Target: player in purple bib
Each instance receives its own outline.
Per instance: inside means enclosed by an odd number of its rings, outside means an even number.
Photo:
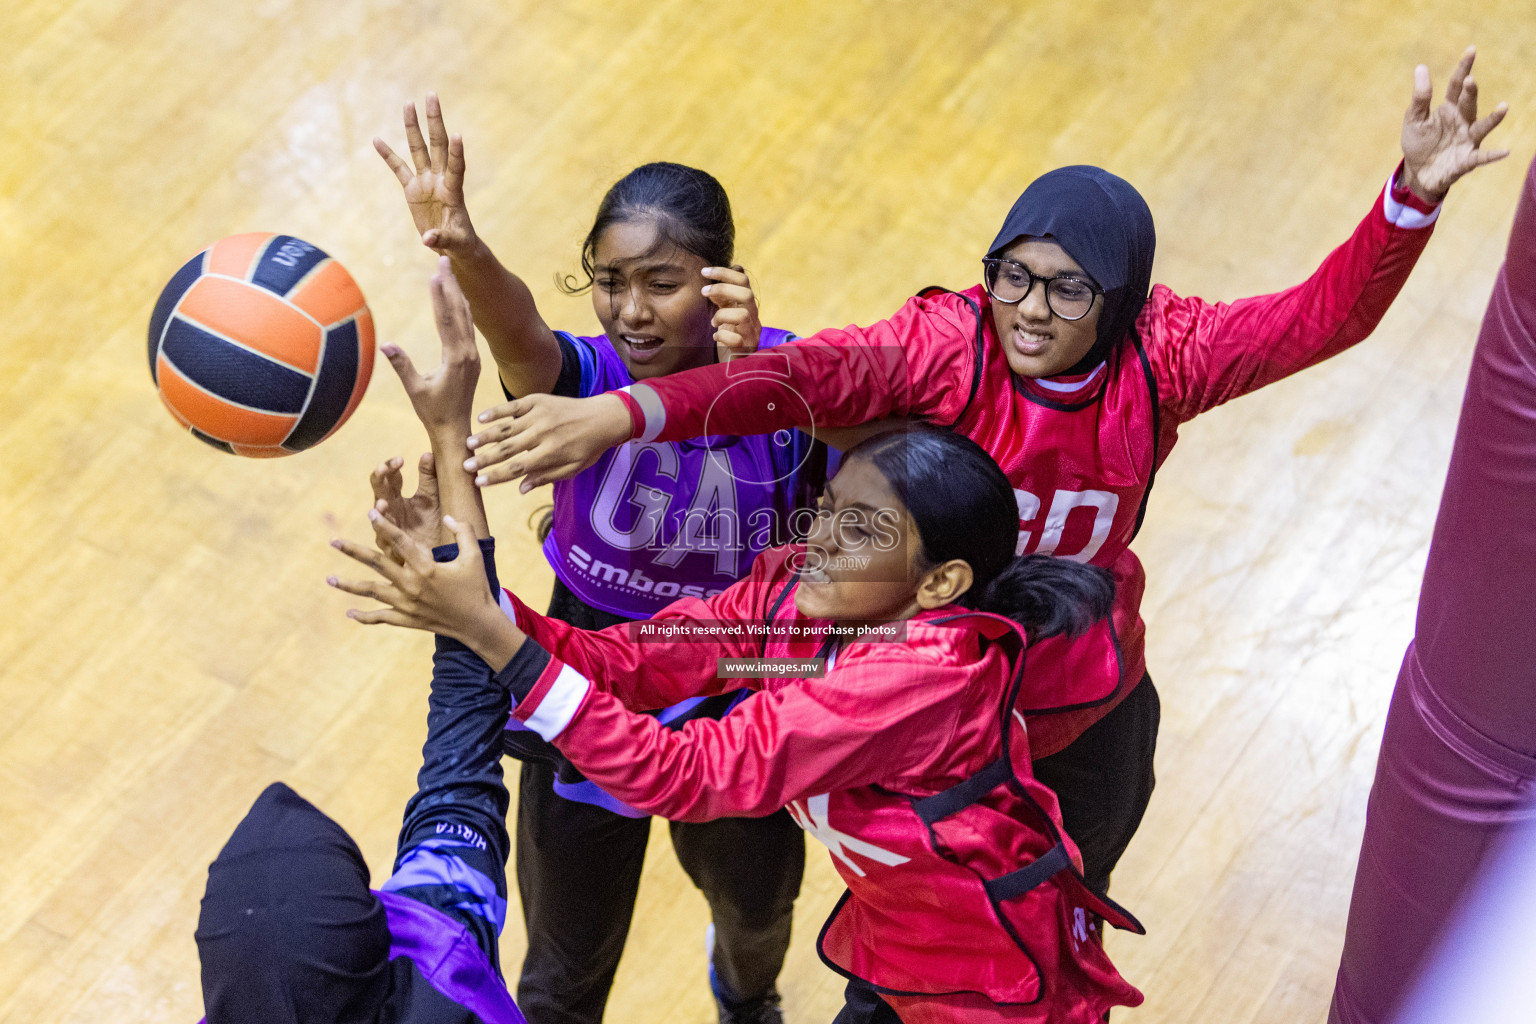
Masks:
[[[588,470],[555,485],[552,527],[543,545],[547,559],[567,589],[585,604],[628,619],[646,618],[682,595],[703,598],[717,594],[746,574],[757,553],[787,538],[795,510],[807,506],[794,487],[813,452],[807,437],[796,430],[747,437],[719,436],[681,443],[636,443],[609,450]],[[635,383],[607,336],[577,337],[560,332],[559,341],[579,370],[572,397],[588,397]],[[771,348],[794,336],[781,329],[762,329],[759,350]]]
[[[426,138],[411,104],[404,111],[410,164],[377,139],[374,145],[397,176],[424,245],[449,258],[508,394],[583,397],[780,344],[789,333],[761,327],[747,275],[733,264],[734,229],[728,197],[714,177],[692,168],[662,162],[635,168],[607,192],[581,250],[585,283],[567,277],[560,286],[571,295],[589,287],[603,334],[583,337],[547,326],[526,284],[503,266],[475,232],[465,208],[463,143],[446,132],[436,97],[428,94]],[[789,539],[797,508],[808,508],[824,477],[826,449],[793,430],[777,434],[623,446],[557,489],[544,551],[557,576],[548,614],[589,630],[646,617],[682,595],[708,596],[735,583],[762,549]],[[522,760],[515,860],[529,947],[517,989],[518,1003],[532,1024],[599,1024],[631,920],[650,821],[597,788],[536,734],[508,728],[503,748]],[[722,1024],[779,1024],[782,1020],[775,984],[789,941],[793,904],[803,872],[804,837],[785,810],[763,818],[670,824],[678,860],[710,904],[713,924],[710,979]],[[657,715],[668,726],[726,714],[748,690],[671,707]]]

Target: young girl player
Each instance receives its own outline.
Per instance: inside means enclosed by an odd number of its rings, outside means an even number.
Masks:
[[[547,394],[576,399],[716,362],[722,350],[770,349],[790,337],[785,331],[760,328],[746,275],[732,266],[734,229],[729,200],[718,182],[705,172],[665,162],[635,168],[608,191],[582,247],[582,264],[604,334],[583,337],[549,328],[525,284],[502,266],[472,226],[463,200],[463,140],[447,135],[437,98],[428,94],[426,140],[410,104],[404,113],[413,166],[378,139],[374,143],[401,183],[422,243],[449,257],[509,396]],[[787,532],[811,444],[792,428],[762,436],[750,427],[733,437],[624,446],[555,488],[553,521],[543,549],[557,576],[548,614],[577,626],[594,629],[647,617],[678,597],[716,594],[746,573],[755,555]],[[534,1024],[596,1024],[601,1018],[631,919],[649,830],[648,818],[588,781],[534,732],[509,733],[508,752],[522,759],[515,857],[529,946],[518,988],[519,1003]],[[758,818],[672,824],[671,837],[680,862],[711,905],[714,949],[710,976],[723,1022],[780,1021],[775,981],[788,945],[793,905],[803,872],[804,839],[787,812]],[[662,710],[658,718],[670,728],[724,714],[740,696],[727,692]]]
[[[1141,818],[1152,789],[1159,702],[1145,670],[1139,604],[1144,584],[1142,566],[1128,547],[1141,522],[1156,469],[1169,454],[1181,422],[1336,354],[1368,336],[1399,291],[1428,239],[1448,187],[1468,171],[1507,154],[1479,147],[1505,113],[1502,105],[1479,121],[1470,49],[1452,74],[1445,102],[1432,110],[1429,71],[1420,66],[1402,132],[1403,160],[1350,238],[1304,283],[1277,294],[1218,304],[1181,297],[1161,285],[1148,292],[1154,247],[1153,217],[1130,184],[1096,167],[1066,167],[1041,176],[1020,196],[985,255],[982,283],[960,293],[926,291],[877,324],[822,332],[765,355],[651,381],[582,403],[524,400],[481,415],[496,421],[469,440],[483,485],[526,475],[525,488],[571,474],[609,446],[632,437],[655,441],[737,429],[771,429],[809,420],[818,430],[902,415],[947,425],[977,441],[996,458],[1016,489],[1019,552],[1049,553],[1110,568],[1118,581],[1115,622],[1122,658],[1079,710],[1031,731],[1036,774],[1059,793],[1068,830],[1082,847],[1089,882],[1101,891]],[[771,360],[780,376],[751,372]]]
[[[1061,651],[1049,664],[1077,667],[1115,657],[1108,629],[1088,630],[1112,605],[1109,573],[1063,560],[1012,554],[1017,522],[1013,490],[995,463],[973,442],[948,432],[920,430],[876,436],[847,453],[805,546],[776,547],[760,556],[748,578],[709,599],[679,599],[644,624],[663,639],[650,642],[623,626],[592,633],[537,614],[512,598],[513,618],[486,592],[484,560],[467,525],[453,523],[463,541],[459,557],[445,564],[374,511],[375,528],[402,563],[346,541],[337,546],[378,573],[383,580],[329,582],[347,592],[384,601],[385,609],[348,613],[360,621],[429,629],[465,643],[484,658],[515,699],[514,716],[554,744],[596,783],[635,806],[681,821],[765,813],[788,803],[797,822],[826,844],[849,889],[820,935],[822,957],[851,983],[843,1019],[927,1022],[1043,1021],[1098,1024],[1109,1007],[1142,1001],[1110,965],[1096,933],[1098,915],[1139,930],[1134,921],[1085,887],[1075,846],[1062,831],[1053,794],[1031,777],[1026,729],[1083,695],[1073,681],[1035,674],[1033,655],[1054,645]],[[720,693],[737,684],[716,674],[719,664],[765,656],[821,661],[825,675],[754,681],[760,690],[731,715],[670,730],[637,710]]]

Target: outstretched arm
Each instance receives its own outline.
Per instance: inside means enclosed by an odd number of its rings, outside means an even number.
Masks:
[[[511,704],[505,689],[496,685],[485,662],[459,640],[438,634],[428,703],[427,734],[416,794],[406,806],[393,873],[382,889],[407,895],[460,921],[495,965],[499,965],[497,939],[505,921],[507,900],[505,868],[510,846],[504,822],[510,801],[501,769],[502,737]],[[376,501],[369,518],[377,524],[397,523],[392,532],[378,531],[376,557],[402,568],[409,557],[430,561],[424,545],[448,539],[470,543],[489,536],[479,493],[460,464],[479,366],[469,308],[444,257],[430,286],[442,354],[441,364],[431,373],[420,375],[403,352],[393,345],[384,348],[429,436],[433,453],[421,456],[417,494],[407,499],[401,493],[400,460],[394,458],[376,468],[370,479]],[[494,603],[498,592],[490,539],[478,543],[484,566],[469,582],[484,603]],[[456,534],[443,524],[443,513],[463,517]],[[439,548],[436,559],[455,559],[456,548]],[[406,543],[413,535],[424,543]]]
[[[1138,323],[1157,377],[1159,399],[1179,422],[1338,354],[1371,334],[1401,290],[1430,237],[1443,197],[1451,184],[1480,165],[1503,158],[1507,151],[1481,149],[1481,143],[1504,116],[1502,104],[1482,120],[1477,118],[1476,85],[1470,75],[1474,52],[1469,49],[1452,75],[1445,102],[1431,110],[1429,73],[1423,65],[1416,69],[1414,94],[1405,117],[1402,135],[1403,162],[1351,236],[1303,283],[1279,293],[1219,304],[1177,296],[1163,286],[1156,287]]]
[[[678,600],[641,625],[621,624],[604,631],[585,631],[536,613],[512,596],[513,615],[504,614],[496,594],[493,561],[464,540],[474,535],[466,523],[444,516],[457,548],[438,548],[436,563],[418,532],[409,533],[391,520],[386,508],[376,507],[368,513],[376,535],[376,550],[339,538],[332,545],[375,572],[377,579],[352,581],[329,577],[328,582],[338,589],[382,602],[386,608],[348,613],[364,624],[389,624],[424,630],[459,640],[496,666],[508,662],[530,633],[633,708],[647,710],[668,707],[691,697],[713,695],[740,689],[745,681],[717,677],[719,658],[750,657],[760,652],[762,639],[752,628],[763,621],[768,602],[787,584],[782,550],[759,558],[750,577],[708,600]],[[478,581],[488,573],[494,582],[490,595]],[[488,552],[491,542],[482,540],[479,546]]]
[[[422,766],[418,775],[418,793],[407,803],[393,873],[383,887],[433,907],[463,923],[495,965],[497,961],[497,937],[505,921],[507,889],[504,869],[510,846],[504,823],[510,799],[501,772],[502,737],[511,705],[506,690],[494,682],[489,665],[440,622],[435,622],[437,637]],[[368,515],[378,532],[378,550],[337,539],[334,546],[375,569],[387,580],[398,583],[409,569],[412,574],[406,586],[352,584],[330,577],[327,582],[341,590],[370,596],[386,590],[398,606],[414,607],[409,601],[446,587],[461,596],[460,606],[487,610],[505,626],[507,658],[522,644],[522,634],[497,608],[491,540],[477,541],[472,527],[450,517],[445,518],[456,545],[430,552],[373,508]],[[369,612],[350,610],[349,616],[362,622],[399,621],[393,608]],[[461,555],[458,546],[467,547],[473,557]]]
[[[441,636],[437,638],[418,790],[406,806],[392,876],[381,886],[385,891],[398,892],[433,907],[463,923],[494,964],[498,964],[498,937],[505,922],[507,903],[506,863],[510,845],[505,824],[509,801],[501,767],[502,735],[510,708],[508,692],[493,681],[488,665],[460,642]]]
[[[754,561],[747,577],[711,598],[680,598],[642,622],[620,624],[598,631],[584,630],[537,612],[512,594],[511,611],[523,632],[555,657],[590,678],[599,689],[616,695],[631,710],[658,710],[695,697],[716,695],[760,686],[760,679],[722,678],[717,674],[720,659],[757,657],[767,647],[764,634],[770,610],[792,584],[794,570],[784,548],[765,552]]]
[[[441,365],[426,375],[418,372],[407,355],[395,345],[384,345],[381,350],[399,377],[432,447],[431,457],[424,456],[420,466],[422,487],[413,499],[400,497],[399,459],[393,459],[376,469],[372,481],[378,510],[427,544],[449,542],[449,533],[439,527],[440,514],[451,515],[470,525],[478,538],[490,537],[481,496],[462,464],[467,452],[464,439],[468,430],[480,365],[469,307],[445,256],[431,282],[431,296],[442,355]]]
[[[461,922],[494,965],[498,965],[498,936],[505,922],[507,895],[505,867],[510,847],[504,820],[510,803],[501,768],[502,736],[511,706],[507,692],[493,681],[490,667],[461,641],[439,634],[436,645],[418,790],[406,806],[392,875],[381,888],[406,895]],[[457,560],[456,546],[442,547],[430,554],[411,535],[434,538],[439,530],[436,481],[432,456],[422,456],[420,490],[411,500],[400,497],[398,459],[379,466],[370,477],[379,505],[369,513],[375,525],[401,521],[411,533],[391,525],[377,534],[378,549],[371,557],[404,568],[408,559],[431,564]],[[494,602],[497,593],[492,540],[480,540],[476,554],[483,557],[483,570],[466,582],[483,603]],[[475,541],[472,528],[452,520],[458,531],[454,540]],[[446,476],[463,475],[450,464]],[[460,491],[475,489],[461,483]]]
[[[341,590],[380,601],[387,607],[347,613],[358,621],[427,629],[462,642],[496,670],[496,685],[510,692],[514,715],[530,729],[551,742],[604,791],[637,808],[681,821],[767,814],[797,797],[898,777],[905,765],[921,763],[940,750],[957,749],[956,730],[976,721],[987,729],[991,719],[966,703],[970,675],[892,655],[838,668],[835,678],[756,695],[723,720],[695,720],[676,732],[633,710],[607,688],[549,653],[496,608],[483,583],[482,557],[466,525],[450,519],[459,547],[452,562],[432,562],[418,544],[382,518],[372,519],[386,542],[404,555],[403,565],[346,540],[332,543],[373,570],[384,582],[328,580]]]
[[[828,330],[745,357],[645,381],[620,391],[580,400],[535,395],[481,413],[479,431],[469,442],[475,454],[467,464],[481,486],[522,478],[521,490],[569,477],[594,463],[607,448],[630,440],[667,441],[717,434],[753,435],[796,427],[815,437],[825,428],[854,428],[880,419],[914,417],[949,424],[961,413],[969,390],[952,382],[971,379],[976,359],[976,316],[961,296],[949,294],[914,297],[891,317],[868,326]],[[839,433],[832,441],[843,445],[860,435]]]
[[[666,729],[653,718],[630,711],[613,695],[599,691],[586,677],[530,641],[495,677],[513,693],[514,716],[552,743],[597,786],[633,807],[674,820],[695,821],[766,815],[796,799],[852,787],[901,779],[911,769],[952,753],[958,765],[970,751],[965,748],[995,726],[993,716],[973,706],[968,674],[914,659],[888,657],[836,669],[824,679],[809,679],[751,697],[724,719],[691,721],[681,730]]]
[[[399,180],[422,244],[449,258],[473,312],[474,322],[485,336],[507,390],[519,396],[546,393],[554,386],[561,367],[561,353],[554,335],[544,321],[526,284],[503,266],[471,225],[463,193],[465,163],[462,137],[447,133],[437,95],[429,93],[426,100],[427,138],[423,138],[414,103],[404,105],[404,126],[412,162],[408,164],[381,139],[374,138],[374,147]]]

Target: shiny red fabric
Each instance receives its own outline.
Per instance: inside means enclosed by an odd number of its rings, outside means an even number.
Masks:
[[[1139,611],[1145,583],[1143,568],[1129,546],[1153,472],[1172,450],[1181,422],[1337,354],[1371,334],[1406,280],[1432,232],[1429,208],[1404,189],[1389,188],[1390,198],[1378,191],[1364,220],[1307,281],[1280,293],[1217,304],[1155,286],[1135,325],[1157,398],[1136,347],[1127,342],[1089,379],[1028,380],[1012,376],[992,324],[988,298],[982,288],[914,297],[890,318],[866,327],[832,328],[754,356],[643,382],[665,408],[664,422],[646,423],[643,436],[672,441],[707,434],[755,433],[808,424],[842,428],[898,415],[950,426],[979,443],[997,460],[1015,489],[1020,513],[1020,552],[1052,553],[1109,567],[1118,581],[1116,624],[1121,647],[1119,671],[1095,683],[1092,705],[1032,724],[1031,740],[1036,758],[1059,751],[1126,697],[1144,674],[1144,628]],[[1053,652],[1040,651],[1037,660],[1043,669]]]
[[[1422,587],[1415,636],[1402,666],[1390,708],[1372,792],[1330,1020],[1347,1024],[1389,1021],[1409,990],[1438,934],[1453,914],[1499,837],[1513,824],[1532,817],[1532,795],[1536,788],[1536,169],[1527,175],[1507,253],[1480,332]]]
[[[599,632],[583,632],[514,602],[517,622],[556,659],[543,675],[557,678],[567,665],[585,677],[583,703],[553,743],[593,782],[633,807],[677,820],[762,815],[787,804],[800,824],[827,846],[851,893],[823,930],[822,955],[837,970],[914,997],[917,1012],[934,1021],[1020,1020],[1096,1024],[1111,1006],[1140,1004],[1141,994],[1121,978],[1088,928],[1095,913],[1140,928],[1095,898],[1080,881],[1081,860],[1069,837],[1061,842],[1073,864],[1027,893],[994,905],[982,883],[1035,862],[1055,846],[1063,825],[1054,793],[1031,777],[1026,718],[1008,714],[1015,790],[1000,784],[981,802],[935,823],[931,834],[909,800],[942,793],[999,759],[1003,749],[1002,713],[1015,674],[1001,638],[1016,634],[1016,625],[1000,617],[946,607],[908,619],[905,641],[846,643],[824,678],[723,680],[713,677],[717,657],[813,657],[829,622],[805,618],[794,605],[790,547],[760,555],[750,576],[714,598],[678,600],[645,624],[653,627],[772,622],[783,639],[757,640],[744,632],[713,641],[636,641],[628,623]],[[1101,676],[1116,657],[1112,634],[1104,624],[1059,652],[1069,677],[1033,676],[1031,649],[1016,705],[1036,709],[1080,679]],[[636,712],[739,686],[745,681],[762,690],[720,720],[698,720],[675,732]],[[536,690],[518,704],[518,715],[535,714],[549,691]]]
[[[844,976],[861,978],[895,997],[906,996],[932,1020],[979,1021],[1002,1020],[1097,1024],[1113,1005],[1139,1006],[1144,997],[1115,970],[1101,944],[1094,915],[1105,914],[1140,929],[1095,898],[1072,872],[1065,871],[1018,898],[991,903],[980,880],[999,878],[1050,853],[1054,839],[1038,820],[1046,814],[1060,823],[1054,794],[1028,774],[1027,766],[1017,774],[1027,799],[999,786],[984,802],[933,824],[931,836],[906,799],[875,786],[844,790],[789,805],[793,817],[828,847],[849,892],[825,924],[817,946],[824,961]],[[1068,839],[1067,846],[1075,867],[1080,858]]]
[[[799,797],[870,784],[922,797],[958,783],[998,755],[997,712],[1011,668],[995,646],[982,652],[973,632],[933,625],[931,620],[953,615],[954,608],[929,611],[907,621],[905,641],[848,644],[824,679],[724,679],[716,677],[717,658],[808,658],[816,656],[828,623],[801,615],[785,586],[795,577],[792,561],[799,548],[781,547],[760,554],[747,577],[711,599],[679,599],[645,623],[656,632],[669,627],[710,634],[715,639],[634,639],[631,623],[588,632],[539,614],[513,597],[517,623],[556,659],[585,676],[595,689],[555,745],[581,745],[581,771],[617,799],[675,821],[769,814]],[[1109,626],[1102,623],[1078,640],[1051,638],[1031,648],[1025,688],[1019,699],[1032,732],[1053,698],[1080,704],[1117,663]],[[626,713],[672,706],[689,698],[740,689],[744,684],[764,691],[718,722],[695,722],[678,731],[659,728],[651,718]],[[759,625],[771,618],[776,636],[765,644],[748,631],[720,635],[715,624]],[[525,699],[515,712],[522,718],[537,711]]]

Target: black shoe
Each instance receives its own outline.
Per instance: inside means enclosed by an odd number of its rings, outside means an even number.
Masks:
[[[768,993],[758,998],[743,1000],[728,999],[714,968],[713,957],[715,928],[712,922],[706,929],[706,947],[709,984],[717,1005],[719,1024],[783,1024],[780,995],[774,987]]]
[[[767,995],[728,1006],[717,994],[716,999],[719,1016],[719,1024],[783,1024],[784,1019],[782,1014],[779,995],[776,990],[771,990]]]

